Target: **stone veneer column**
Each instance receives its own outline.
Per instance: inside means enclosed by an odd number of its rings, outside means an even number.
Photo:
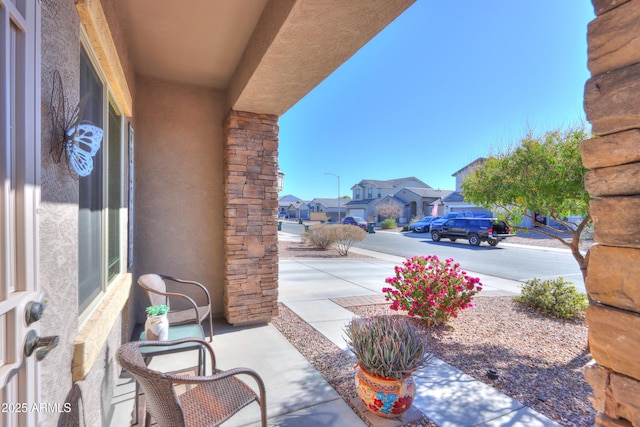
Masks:
[[[592,76],[585,86],[585,111],[597,138],[584,141],[581,148],[584,165],[590,169],[585,180],[586,187],[593,199],[589,207],[594,223],[596,245],[591,249],[586,287],[592,301],[587,313],[590,349],[596,363],[585,370],[585,377],[595,392],[592,402],[597,411],[596,426],[640,426],[640,0],[592,0],[597,17],[588,26],[588,65]]]
[[[278,202],[277,195],[278,116],[231,111],[225,122],[225,208],[224,212],[225,230],[225,276],[224,307],[226,320],[232,324],[265,323],[277,314],[278,249],[276,219]]]

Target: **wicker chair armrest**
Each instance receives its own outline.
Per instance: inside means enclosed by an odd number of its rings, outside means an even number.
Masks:
[[[224,371],[220,371],[210,376],[171,376],[174,384],[196,384],[219,381],[220,380],[231,376],[244,375],[250,376],[254,379],[258,386],[261,400],[264,401],[266,390],[264,383],[262,379],[257,372],[249,368],[239,367]]]
[[[170,280],[178,283],[191,285],[197,288],[202,292],[203,292],[206,297],[207,302],[210,306],[211,300],[210,294],[205,286],[198,282],[194,281],[175,278],[171,276],[165,275],[159,275],[164,280]]]

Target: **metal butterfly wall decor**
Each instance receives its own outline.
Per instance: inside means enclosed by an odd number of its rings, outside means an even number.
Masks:
[[[52,131],[50,152],[55,162],[59,164],[64,156],[72,176],[88,176],[93,169],[93,157],[99,150],[103,135],[102,129],[88,122],[80,122],[83,110],[90,94],[85,95],[77,106],[69,111],[68,102],[63,89],[60,73],[56,69],[53,76],[52,92],[50,105],[52,118]]]

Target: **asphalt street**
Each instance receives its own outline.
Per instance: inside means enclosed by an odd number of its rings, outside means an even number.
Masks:
[[[415,255],[426,255],[433,254],[443,259],[452,258],[461,264],[462,268],[471,271],[517,281],[524,282],[535,277],[544,280],[558,277],[562,277],[576,286],[580,292],[585,292],[584,282],[576,260],[567,249],[547,248],[532,246],[509,244],[507,239],[494,248],[483,242],[479,247],[470,246],[466,240],[450,242],[445,239],[439,242],[433,242],[427,233],[377,231],[373,234],[368,234],[363,241],[355,244],[356,247],[408,258]],[[301,235],[304,231],[304,226],[296,223],[284,222],[282,230]]]

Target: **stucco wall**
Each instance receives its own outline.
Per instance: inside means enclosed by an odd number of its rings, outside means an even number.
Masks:
[[[50,100],[54,70],[58,70],[63,79],[65,93],[72,105],[78,103],[80,50],[79,23],[73,0],[42,2],[42,36],[41,54],[42,80],[41,95],[42,99],[41,200],[39,215],[40,251],[39,273],[41,290],[48,293],[50,301],[40,322],[41,335],[58,335],[60,339],[59,345],[40,363],[42,403],[60,403],[65,401],[67,393],[72,388],[71,373],[71,363],[73,352],[73,342],[78,329],[77,300],[78,264],[78,183],[72,179],[65,164],[55,164],[49,152],[50,146],[51,118]],[[58,413],[41,413],[42,425],[56,425]]]
[[[49,306],[45,309],[41,323],[41,335],[56,335],[60,337],[59,345],[40,363],[41,402],[51,404],[71,402],[71,413],[44,412],[40,414],[41,426],[74,425],[92,425],[98,420],[105,420],[108,416],[110,396],[119,371],[113,355],[121,342],[122,321],[118,315],[113,325],[107,325],[106,341],[101,339],[91,344],[96,346],[97,358],[87,366],[88,375],[74,384],[72,377],[72,362],[74,355],[74,343],[82,326],[78,314],[78,181],[72,178],[65,163],[56,164],[50,153],[51,113],[50,102],[54,70],[59,71],[70,109],[77,105],[79,99],[80,41],[81,25],[74,0],[44,0],[42,6],[41,85],[42,127],[41,154],[41,200],[39,212],[39,279],[41,290],[49,295]],[[124,37],[115,27],[110,34],[118,35],[116,43],[121,49]],[[124,70],[129,77],[134,75],[130,61],[124,61]],[[124,48],[122,56],[126,58],[127,52]]]
[[[118,58],[122,67],[127,84],[135,103],[135,72],[133,64],[133,60],[130,54],[127,42],[127,35],[124,28],[125,17],[122,15],[126,12],[121,8],[117,8],[115,2],[108,0],[100,0],[109,29],[110,36],[117,47]]]
[[[169,82],[147,77],[139,77],[137,83],[135,146],[134,156],[136,163],[135,177],[134,238],[135,265],[134,280],[144,273],[159,273],[201,282],[208,288],[212,296],[214,313],[220,315],[223,311],[222,303],[224,279],[223,210],[224,205],[223,170],[223,97],[221,93],[205,87]],[[135,286],[138,320],[142,322],[147,301],[139,286]]]

